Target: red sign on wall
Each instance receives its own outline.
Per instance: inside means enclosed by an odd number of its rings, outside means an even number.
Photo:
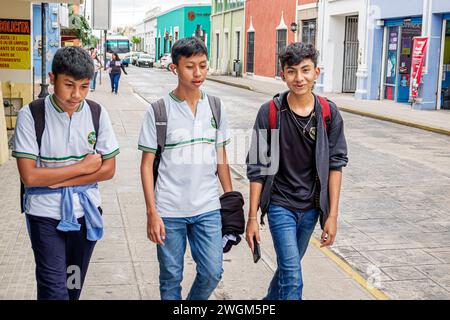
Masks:
[[[410,97],[414,99],[417,98],[421,81],[422,74],[425,57],[426,49],[428,42],[428,37],[413,37],[413,49],[411,71],[411,80],[410,93]]]

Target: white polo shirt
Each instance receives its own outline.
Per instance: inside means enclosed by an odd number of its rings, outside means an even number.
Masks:
[[[164,98],[168,117],[167,134],[165,149],[162,154],[155,191],[156,208],[161,217],[190,217],[215,210],[220,209],[219,192],[217,181],[217,156],[216,147],[223,146],[229,143],[229,133],[227,129],[227,119],[223,104],[221,108],[221,121],[217,131],[213,115],[206,94],[202,93],[202,97],[197,106],[195,117],[186,101],[180,100],[172,93]],[[144,152],[156,153],[157,147],[156,129],[153,109],[151,106],[146,113],[140,133],[138,149]]]
[[[94,143],[97,138],[96,152],[102,155],[103,160],[112,158],[119,154],[119,147],[106,109],[101,106],[98,137],[96,137],[90,107],[86,101],[82,102],[77,110],[71,117],[60,108],[52,96],[47,96],[45,100],[45,128],[42,136],[40,157],[36,136],[34,122],[29,106],[25,106],[19,111],[16,126],[12,156],[16,158],[26,158],[36,160],[38,167],[61,167],[78,163],[88,155],[94,153]],[[60,205],[61,195],[57,194],[30,196],[30,205],[28,214],[60,220],[61,216]],[[87,191],[96,206],[102,205],[99,189],[91,189]],[[78,195],[74,194],[74,209],[76,218],[82,217],[84,213],[79,201]]]

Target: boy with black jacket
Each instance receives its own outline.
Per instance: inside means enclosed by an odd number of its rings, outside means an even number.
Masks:
[[[301,260],[307,248],[310,238],[319,219],[323,231],[321,237],[321,246],[329,246],[333,244],[337,230],[338,205],[342,178],[342,169],[348,162],[347,149],[342,118],[335,104],[312,93],[314,85],[320,73],[317,63],[318,52],[312,45],[300,43],[292,43],[279,55],[282,68],[281,76],[288,86],[289,91],[276,95],[272,101],[264,104],[259,111],[255,123],[251,146],[247,159],[247,175],[250,182],[250,208],[246,231],[246,238],[252,252],[254,248],[254,239],[260,241],[257,211],[260,206],[263,215],[268,214],[269,225],[277,256],[278,266],[265,299],[272,300],[301,300],[303,284],[301,269]]]

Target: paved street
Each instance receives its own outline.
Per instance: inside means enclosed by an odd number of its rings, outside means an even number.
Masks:
[[[343,113],[349,150],[349,165],[344,171],[344,178],[338,236],[332,250],[348,263],[372,285],[380,289],[392,299],[450,299],[450,218],[447,214],[450,201],[450,172],[448,168],[450,152],[450,137],[351,114]],[[165,70],[130,68],[128,76],[122,76],[119,96],[112,96],[108,91],[109,79],[90,97],[107,105],[121,147],[115,180],[102,184],[106,227],[104,239],[97,244],[82,299],[158,299],[158,268],[154,246],[146,239],[144,205],[138,169],[140,153],[136,148],[139,129],[147,104],[144,100],[152,101],[176,85],[176,77]],[[0,299],[31,299],[35,298],[34,263],[23,218],[18,212],[18,177],[15,163],[12,159],[0,167],[1,199],[0,216],[4,222],[0,228]],[[263,261],[254,266],[246,244],[242,243],[225,256],[223,280],[212,299],[259,299],[263,297],[276,263],[268,229],[263,228]],[[270,97],[266,94],[253,92],[208,81],[203,88],[209,93],[220,96],[224,101],[233,133],[233,141],[229,148],[230,159],[234,169],[234,187],[247,195],[244,160],[248,135],[260,104]],[[372,295],[312,244],[303,263],[305,282],[304,299],[373,299]],[[185,264],[184,294],[192,281],[195,271],[192,259],[188,258]],[[315,236],[321,236],[317,228]],[[134,91],[143,98],[138,98]]]

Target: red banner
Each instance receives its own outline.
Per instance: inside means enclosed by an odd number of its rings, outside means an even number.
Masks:
[[[422,74],[425,57],[426,49],[428,42],[428,37],[413,37],[413,51],[412,56],[411,75],[410,98],[416,99],[418,95]]]

